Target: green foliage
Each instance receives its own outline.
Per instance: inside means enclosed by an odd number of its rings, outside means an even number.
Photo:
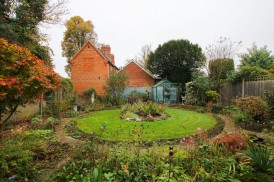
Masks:
[[[230,72],[228,76],[227,80],[233,82],[241,81],[243,78],[247,80],[249,79],[253,79],[259,77],[267,78],[271,78],[271,74],[268,71],[257,66],[252,66],[246,65],[248,66],[244,66],[240,67],[238,71],[234,72]]]
[[[31,125],[33,129],[38,129],[41,124],[42,121],[40,117],[38,116],[37,116],[31,119]]]
[[[244,115],[245,118],[251,117],[254,121],[262,122],[268,119],[269,117],[268,113],[269,113],[268,107],[266,102],[261,99],[260,97],[250,96],[251,97],[240,98],[236,100],[235,101],[236,105]]]
[[[62,43],[62,50],[63,56],[67,58],[67,62],[68,64],[66,67],[66,71],[69,75],[70,73],[70,63],[71,59],[84,44],[88,40],[94,43],[96,38],[96,34],[94,31],[94,26],[90,20],[86,21],[84,21],[82,17],[78,16],[73,16],[75,17],[72,17],[66,22],[65,27],[66,25],[66,30],[64,33],[64,35]]]
[[[60,117],[62,113],[67,111],[71,109],[75,103],[75,98],[73,92],[73,86],[71,80],[67,78],[62,78],[61,80],[61,84],[58,86],[56,91],[54,92],[47,93],[46,96],[48,98],[45,110],[45,113],[55,117]]]
[[[204,102],[205,100],[205,92],[209,90],[211,86],[211,82],[210,78],[201,73],[195,73],[197,74],[193,74],[193,81],[191,82],[186,83],[186,91],[185,95],[187,103],[192,104],[197,104],[200,102]]]
[[[79,94],[77,98],[77,105],[78,105],[83,108],[85,108],[89,106],[89,105],[94,103],[95,101],[95,99],[97,95],[96,90],[92,87],[88,89]]]
[[[47,144],[49,139],[50,141],[53,136],[53,132],[50,130],[32,130],[22,134],[18,135],[11,138],[7,140],[1,142],[0,157],[0,164],[1,168],[0,173],[0,179],[6,179],[11,176],[16,175],[16,180],[20,181],[25,180],[36,180],[37,174],[34,164],[35,160],[37,159],[39,155],[47,153]]]
[[[208,102],[212,102],[215,103],[219,101],[220,96],[217,92],[217,91],[210,90],[205,93],[206,95],[206,97]]]
[[[263,69],[264,69],[268,70],[273,62],[274,62],[274,55],[271,55],[271,51],[268,50],[266,46],[259,48],[258,48],[256,44],[254,43],[250,49],[248,49],[248,53],[243,54],[239,57],[241,57],[241,66],[257,66]]]
[[[245,116],[244,113],[240,112],[238,112],[235,114],[235,118],[236,122],[240,123],[244,122],[245,123],[253,121],[251,120],[253,119],[249,116]]]
[[[265,147],[256,145],[257,144],[250,144],[247,149],[246,154],[250,157],[250,161],[257,167],[262,171],[265,172],[271,169],[273,169],[274,165],[274,159],[272,155],[273,155],[271,150],[270,150]]]
[[[269,113],[272,119],[274,118],[274,92],[266,92],[265,94],[266,98],[265,99],[268,105],[269,109]]]
[[[106,82],[106,84],[104,87],[104,88],[106,92],[106,97],[108,98],[108,102],[112,104],[113,105],[120,105],[123,101],[123,93],[126,87],[126,85],[128,78],[126,74],[127,73],[121,72],[117,73],[113,72],[111,72],[109,77]]]
[[[84,176],[86,176],[90,173],[90,169],[93,167],[91,161],[89,160],[72,160],[74,161],[70,161],[62,170],[57,173],[58,174],[49,180],[54,181],[84,181],[84,179],[88,179]]]
[[[49,117],[46,121],[45,125],[46,129],[54,129],[54,126],[60,124],[61,123],[59,119],[53,117]]]
[[[136,101],[140,100],[144,102],[148,101],[149,97],[148,93],[142,92],[132,91],[129,96],[128,98],[128,102],[132,104],[138,102]]]
[[[218,104],[212,104],[210,110],[211,113],[218,113],[222,112],[223,106],[222,106]]]
[[[132,104],[126,104],[122,105],[121,109],[121,113],[120,118],[128,120],[139,121],[147,120],[148,121],[154,121],[163,119],[167,119],[168,116],[167,116],[165,111],[166,109],[164,105],[155,103],[150,101],[146,102],[141,102],[143,101],[139,100],[136,103]]]
[[[202,49],[196,44],[192,44],[189,40],[180,40],[172,40],[167,42],[162,45],[159,45],[157,49],[149,55],[147,65],[148,69],[153,73],[160,76],[160,77],[165,78],[165,77],[169,80],[175,83],[180,83],[184,89],[185,84],[191,80],[192,73],[196,71],[204,65],[205,61],[205,57],[202,52]]]
[[[38,28],[40,23],[46,20],[48,17],[45,10],[48,5],[48,0],[34,0],[30,1],[20,0],[15,1],[1,1],[1,8],[2,6],[0,17],[1,24],[0,25],[0,37],[5,39],[12,43],[22,46],[26,47],[35,55],[41,59],[47,64],[49,65],[51,64],[50,53],[50,49],[48,46],[44,46],[41,42],[45,42],[45,35],[41,34]]]
[[[209,77],[211,78],[212,82],[212,86],[215,90],[219,90],[221,86],[222,80],[224,80],[227,78],[227,74],[232,71],[234,71],[234,63],[233,59],[217,59],[215,60],[211,60],[209,63]]]

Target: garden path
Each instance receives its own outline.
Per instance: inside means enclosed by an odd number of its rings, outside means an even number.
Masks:
[[[223,131],[219,134],[212,138],[212,140],[214,140],[226,134],[238,131],[240,131],[240,130],[235,124],[235,123],[231,117],[224,115],[218,115],[225,123],[225,125]]]
[[[55,132],[57,139],[60,143],[63,143],[71,145],[74,149],[81,146],[85,143],[85,141],[76,139],[66,135],[65,130],[64,130],[66,125],[70,122],[71,118],[64,118],[61,120],[61,124],[55,126]],[[44,173],[43,174],[39,179],[42,181],[49,177],[57,171],[66,165],[66,163],[70,161],[71,160],[71,156],[72,155],[74,150],[72,150],[71,153],[71,155],[67,153],[67,157],[66,157],[57,163],[55,168],[51,169],[50,169]]]
[[[61,143],[66,143],[72,145],[80,145],[85,143],[85,141],[76,139],[67,135],[66,134],[64,130],[65,126],[70,122],[71,118],[64,118],[61,120],[61,124],[60,124],[55,127],[56,137],[57,135],[57,140]]]

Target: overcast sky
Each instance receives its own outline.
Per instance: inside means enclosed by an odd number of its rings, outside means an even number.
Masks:
[[[150,43],[154,51],[160,43],[162,44],[172,39],[188,39],[191,43],[196,43],[204,50],[207,45],[213,43],[218,40],[220,36],[227,37],[236,42],[242,41],[242,45],[239,51],[242,53],[247,52],[247,48],[251,48],[253,41],[260,47],[267,45],[269,50],[274,54],[274,0],[70,0],[68,7],[70,14],[64,17],[64,22],[73,16],[79,15],[85,20],[91,20],[95,27],[99,43],[109,44],[115,56],[115,62],[118,67],[122,66],[126,64],[126,60],[134,58],[140,51],[142,46]],[[48,28],[46,31],[50,38],[49,46],[54,50],[54,58],[55,69],[61,76],[67,76],[64,70],[66,62],[66,58],[62,57],[61,43],[65,29],[64,25],[55,25]]]

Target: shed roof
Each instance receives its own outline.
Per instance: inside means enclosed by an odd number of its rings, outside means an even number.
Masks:
[[[178,83],[173,83],[168,80],[166,79],[168,78],[165,78],[159,82],[152,87],[157,87],[163,84],[176,84]]]

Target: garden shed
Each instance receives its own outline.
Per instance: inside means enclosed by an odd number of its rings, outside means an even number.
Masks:
[[[176,104],[178,100],[178,85],[177,83],[173,83],[166,79],[163,79],[152,87],[152,93],[154,102],[158,103],[169,104]]]

